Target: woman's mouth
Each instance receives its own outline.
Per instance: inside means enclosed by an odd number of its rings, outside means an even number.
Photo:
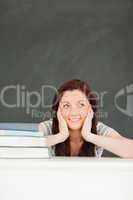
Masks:
[[[74,123],[80,121],[80,118],[70,118],[69,121]]]

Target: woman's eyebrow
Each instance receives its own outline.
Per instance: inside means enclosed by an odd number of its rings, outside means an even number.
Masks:
[[[81,101],[86,102],[86,100],[82,99],[77,101]]]
[[[79,100],[76,102],[83,103],[87,103],[87,101],[85,100]]]
[[[71,103],[68,101],[60,101],[60,103]]]
[[[68,101],[62,100],[64,101],[60,101],[60,103],[71,103]],[[80,99],[82,100],[78,100],[77,102],[86,102],[86,100]]]

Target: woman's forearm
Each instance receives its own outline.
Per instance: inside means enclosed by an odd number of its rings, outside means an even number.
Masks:
[[[126,158],[133,158],[133,141],[132,139],[128,139],[124,137],[121,136],[120,138],[115,138],[104,136],[96,135],[92,133],[90,135],[89,133],[86,139],[85,137],[86,141],[87,141],[92,143],[109,151],[121,157]]]
[[[66,139],[65,136],[66,135],[64,135],[59,132],[60,133],[58,133],[54,135],[49,135],[47,136],[45,142],[46,140],[46,146],[49,147],[57,144],[62,142]],[[42,123],[40,123],[38,127],[39,132],[46,133],[44,132],[47,132],[45,125]],[[47,134],[43,134],[45,135]]]
[[[64,142],[66,139],[64,135],[60,133],[58,133],[54,135],[48,135],[46,139],[46,145],[49,147],[57,144],[60,143]]]

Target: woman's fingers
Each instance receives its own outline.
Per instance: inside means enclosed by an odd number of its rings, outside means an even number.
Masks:
[[[60,117],[60,108],[58,107],[57,116],[59,121]]]
[[[93,110],[91,109],[93,108],[89,109],[89,110],[87,114],[86,118],[84,122],[82,130],[85,134],[86,131],[87,133],[89,129],[91,132],[92,121],[94,114]]]
[[[93,119],[94,113],[92,109],[92,107],[88,112],[85,120],[86,122],[90,119]]]
[[[68,129],[67,124],[61,113],[60,107],[59,109],[58,107],[57,115],[59,123],[59,131],[62,135],[64,139],[65,137],[65,139],[69,136],[69,132]]]
[[[61,121],[63,120],[64,122],[64,119],[61,113],[61,111],[59,107],[57,112],[58,120]]]
[[[62,118],[61,112],[59,107],[57,113],[57,114],[59,121],[63,119]]]
[[[94,115],[94,112],[91,107],[89,111],[88,110],[87,118],[88,118],[92,119]]]

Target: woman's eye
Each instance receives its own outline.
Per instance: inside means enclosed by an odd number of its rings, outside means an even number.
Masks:
[[[79,104],[80,107],[84,107],[86,105],[82,103]]]
[[[69,106],[70,105],[67,104],[63,105],[63,108],[68,108]]]

